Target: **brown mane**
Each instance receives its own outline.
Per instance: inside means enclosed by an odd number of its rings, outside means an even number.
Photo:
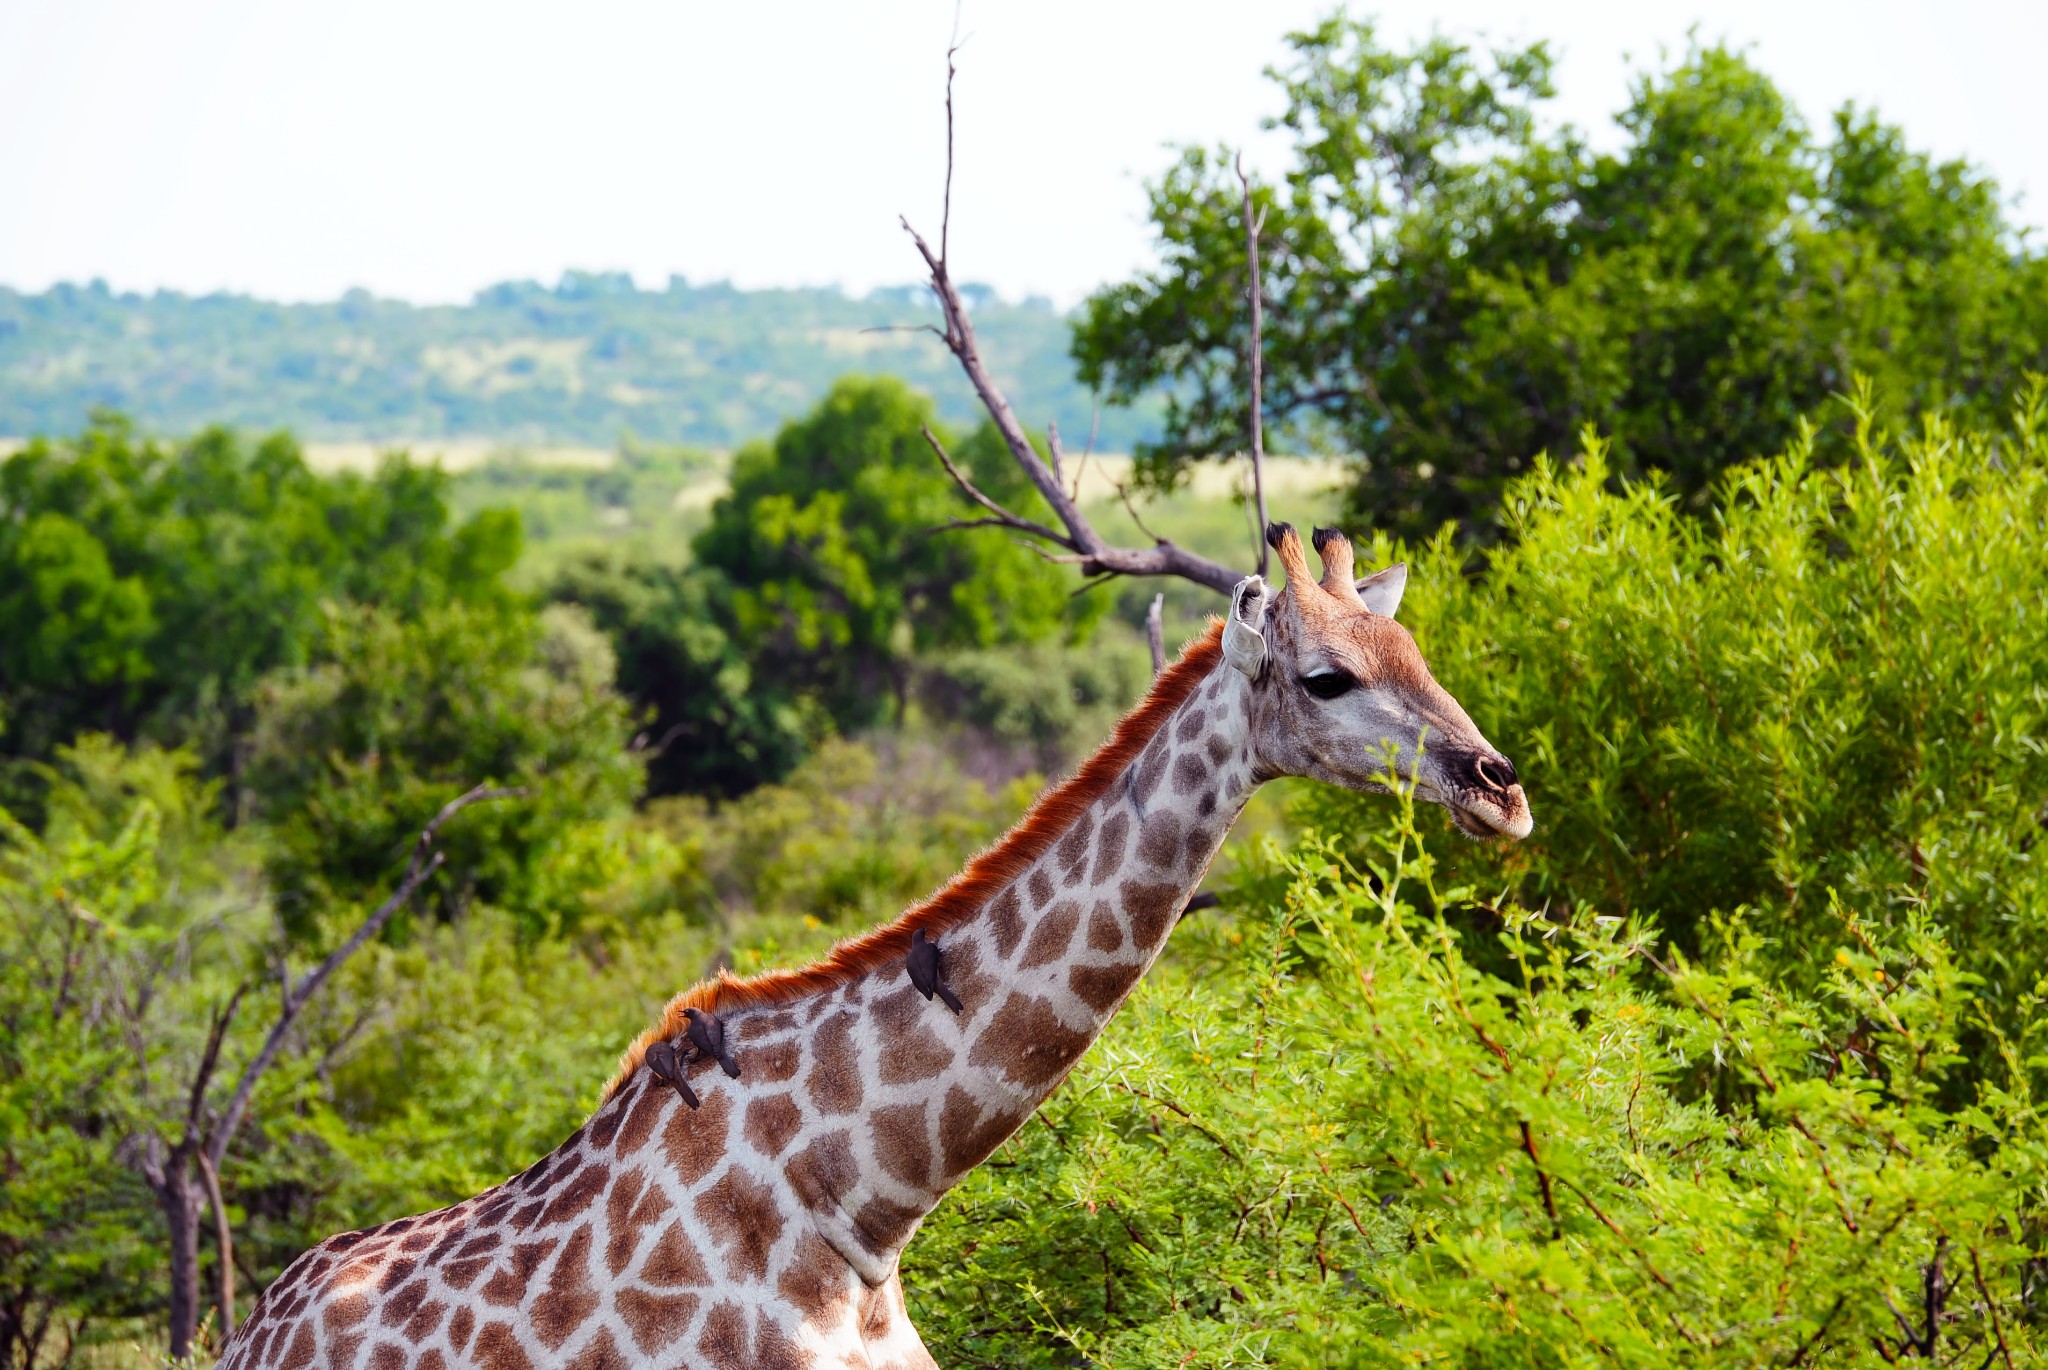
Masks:
[[[822,959],[807,966],[742,978],[723,972],[684,991],[671,1000],[658,1023],[641,1034],[624,1053],[604,1096],[609,1099],[635,1072],[652,1042],[679,1037],[687,1026],[686,1007],[716,1012],[781,1004],[831,990],[846,981],[906,958],[915,928],[934,934],[960,925],[1032,865],[1126,769],[1155,734],[1209,674],[1220,658],[1221,620],[1214,620],[1156,679],[1142,701],[1117,724],[1107,741],[1068,779],[1047,790],[1000,840],[968,861],[962,871],[936,893],[885,924],[839,943]]]

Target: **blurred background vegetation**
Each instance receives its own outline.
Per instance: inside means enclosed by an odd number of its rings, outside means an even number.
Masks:
[[[2048,277],[1981,174],[1921,157],[1866,111],[1816,138],[1738,54],[1697,49],[1642,79],[1611,155],[1541,127],[1545,53],[1383,49],[1366,25],[1341,20],[1299,38],[1286,82],[1299,170],[1266,197],[1272,412],[1283,445],[1350,456],[1273,462],[1276,516],[1335,523],[1413,569],[1404,611],[1435,671],[1527,778],[1538,831],[1517,848],[1469,843],[1404,802],[1281,784],[1261,797],[1159,969],[1042,1114],[941,1206],[905,1260],[912,1310],[941,1363],[969,1365],[1707,1364],[2026,1363],[2047,1339],[2048,1134],[2038,1105],[2048,901],[2035,852],[2048,822]],[[201,422],[326,427],[333,416],[173,393],[135,355],[77,342],[139,418],[79,416],[79,395],[3,407],[36,432],[0,476],[0,1353],[13,1365],[152,1361],[166,1327],[166,1235],[149,1149],[186,1125],[199,1064],[254,1055],[281,975],[304,973],[387,896],[421,823],[475,783],[520,788],[447,824],[443,864],[299,1019],[219,1169],[243,1308],[294,1254],[327,1233],[462,1199],[531,1163],[578,1125],[624,1044],[687,982],[802,960],[929,892],[1095,744],[1151,677],[1141,618],[1163,588],[1171,644],[1217,605],[1193,586],[1077,582],[994,532],[933,533],[967,508],[919,435],[931,423],[982,487],[1027,513],[1037,497],[951,379],[885,352],[860,376],[761,359],[788,393],[702,428],[668,395],[611,452],[557,461],[535,447],[457,471],[394,454],[363,470],[311,464],[297,439]],[[1236,565],[1254,557],[1240,459],[1243,252],[1227,152],[1189,150],[1156,184],[1161,266],[1094,298],[1071,323],[1080,381],[1161,416],[1134,460],[1096,458],[1085,498],[1100,527],[1138,541],[1118,479],[1148,527]],[[538,391],[474,431],[538,443],[611,439],[623,420]],[[477,303],[548,320],[651,308],[643,294],[579,281]],[[263,336],[219,323],[224,360]]]

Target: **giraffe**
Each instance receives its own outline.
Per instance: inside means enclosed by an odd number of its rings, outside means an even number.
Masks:
[[[1390,763],[1471,835],[1526,837],[1532,817],[1513,768],[1431,676],[1411,636],[1392,618],[1406,580],[1403,565],[1355,582],[1350,543],[1329,529],[1314,534],[1325,574],[1315,579],[1294,529],[1277,523],[1267,531],[1287,576],[1278,595],[1255,575],[1237,585],[1228,615],[1191,643],[1098,752],[932,898],[804,968],[686,989],[628,1050],[598,1109],[564,1144],[525,1172],[464,1203],[327,1240],[301,1256],[266,1291],[221,1358],[224,1369],[699,1366],[730,1370],[933,1366],[907,1315],[897,1261],[926,1214],[1046,1100],[1150,967],[1251,793],[1269,778],[1296,774],[1364,790],[1381,786]]]

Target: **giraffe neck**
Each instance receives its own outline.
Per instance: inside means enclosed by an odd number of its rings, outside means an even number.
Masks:
[[[915,992],[901,963],[876,968],[798,1006],[808,1074],[804,1086],[808,1144],[794,1151],[785,1171],[831,1243],[872,1286],[887,1278],[915,1227],[945,1192],[1025,1122],[1101,1032],[1163,948],[1175,922],[1258,783],[1250,754],[1245,677],[1221,663],[1150,738],[1127,768],[1036,859],[967,919],[940,935],[942,977],[963,1003],[958,1016]]]

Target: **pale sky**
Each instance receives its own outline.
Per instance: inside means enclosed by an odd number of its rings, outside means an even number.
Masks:
[[[514,0],[362,0],[316,5],[290,0],[0,0],[0,284],[29,289],[101,276],[118,289],[232,290],[291,300],[332,298],[351,286],[415,301],[458,301],[503,278],[555,280],[564,269],[624,270],[653,287],[671,274],[755,286],[837,283],[854,292],[919,276],[897,213],[935,234],[943,168],[943,54],[955,19],[952,0],[518,3]],[[1271,168],[1278,145],[1257,126],[1279,106],[1261,68],[1282,57],[1281,36],[1333,8],[1327,0],[964,0],[953,246],[959,276],[1068,302],[1151,261],[1141,184],[1167,164],[1171,142],[1248,142]],[[2048,224],[2048,146],[2040,117],[2048,3],[1819,3],[1413,0],[1388,10],[1385,33],[1550,39],[1560,56],[1558,113],[1607,144],[1632,71],[1684,48],[1688,29],[1748,46],[1818,129],[1845,98],[1874,105],[1919,147],[1980,162],[2023,199],[2020,220]]]

